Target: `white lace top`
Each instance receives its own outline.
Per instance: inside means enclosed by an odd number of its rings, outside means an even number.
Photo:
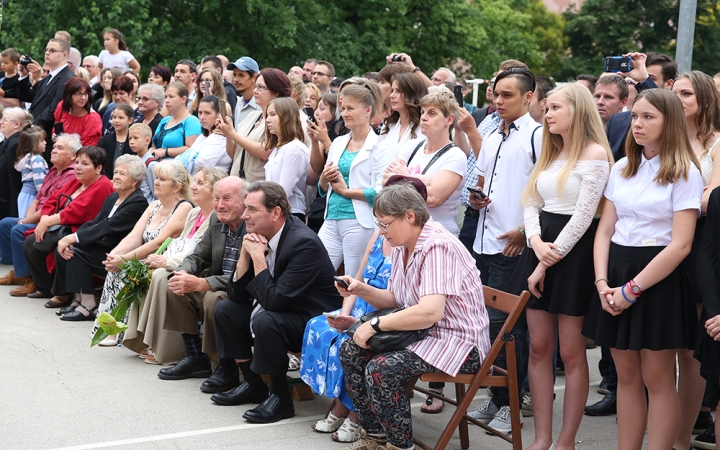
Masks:
[[[529,245],[529,238],[541,232],[539,217],[541,211],[572,216],[554,242],[559,248],[560,253],[563,257],[572,249],[588,229],[595,215],[609,177],[610,169],[609,162],[597,160],[584,160],[578,161],[568,177],[561,195],[558,191],[557,181],[559,175],[566,163],[566,160],[558,160],[551,163],[549,167],[538,176],[537,189],[542,199],[530,199],[524,210],[525,227]]]
[[[713,160],[712,155],[716,146],[720,141],[720,137],[710,146],[709,151],[699,160],[700,166],[701,175],[703,182],[703,186],[705,187],[709,186],[713,170]]]

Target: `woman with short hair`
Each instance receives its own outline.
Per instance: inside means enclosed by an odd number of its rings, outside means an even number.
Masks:
[[[156,65],[151,68],[149,73],[147,82],[151,84],[155,84],[161,86],[163,89],[168,86],[172,79],[172,73],[169,68],[163,65]]]
[[[160,112],[163,108],[165,95],[162,87],[156,84],[147,83],[141,85],[138,89],[137,108],[142,113],[143,117],[142,121],[136,121],[136,123],[143,123],[149,126],[153,134],[154,134],[159,124],[163,117]]]

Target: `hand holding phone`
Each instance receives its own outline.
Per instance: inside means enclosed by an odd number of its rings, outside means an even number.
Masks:
[[[464,99],[462,91],[462,86],[458,85],[455,85],[453,89],[456,101],[461,108],[464,106]]]
[[[483,191],[478,188],[472,187],[467,187],[467,190],[476,195],[480,198],[486,198],[487,196]]]
[[[323,315],[330,318],[337,318],[340,314],[340,312],[336,312],[338,311],[334,312],[323,312]]]
[[[349,285],[343,278],[336,276],[334,276],[334,279],[337,284],[341,286],[345,289],[347,290],[349,289]]]

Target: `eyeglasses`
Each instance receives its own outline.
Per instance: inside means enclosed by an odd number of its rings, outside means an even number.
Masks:
[[[146,102],[151,101],[155,101],[155,99],[149,97],[145,97],[143,96],[138,98],[138,101]]]
[[[316,76],[314,75],[321,76],[325,76],[329,77],[330,75],[328,74],[316,71],[314,71],[310,73],[312,74],[310,75]]]
[[[86,65],[82,65],[82,67],[89,70],[90,69],[95,67],[97,67],[91,64],[84,64]]]
[[[0,118],[0,122],[4,123],[11,122],[15,122],[19,123],[19,121],[11,119],[6,118],[2,118],[1,120]]]
[[[268,90],[268,88],[267,86],[259,85],[256,84],[253,89],[255,90],[253,91],[261,92],[267,90]]]
[[[87,92],[82,92],[78,91],[73,94],[73,96],[78,97],[85,97],[89,96],[89,93]]]
[[[380,221],[375,220],[375,223],[381,231],[385,231],[386,232],[388,231],[390,226],[397,218],[395,218],[390,222],[386,224],[384,223],[378,222]]]
[[[62,50],[55,49],[51,48],[46,48],[45,51],[45,53],[47,53],[54,54],[52,53],[62,52]]]

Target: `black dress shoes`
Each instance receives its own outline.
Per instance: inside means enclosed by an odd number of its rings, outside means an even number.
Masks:
[[[234,388],[240,384],[239,379],[239,370],[237,365],[234,360],[221,360],[212,375],[202,383],[200,390],[207,393],[225,392]]]
[[[275,394],[270,394],[265,401],[255,408],[245,412],[243,416],[247,421],[255,423],[273,423],[288,418],[292,418],[295,414],[294,405],[292,399],[285,401],[280,400]]]
[[[166,380],[180,380],[190,378],[208,378],[212,373],[210,359],[206,357],[201,360],[187,354],[183,359],[174,366],[162,369],[158,372],[158,378]]]
[[[603,377],[603,378],[597,389],[597,392],[604,395],[610,394],[611,392],[608,388],[609,382],[607,378]]]
[[[261,403],[268,398],[268,392],[266,386],[261,389],[257,388],[252,388],[249,383],[245,382],[229,392],[219,392],[212,395],[211,400],[219,405],[232,406],[240,405],[250,403]]]
[[[585,407],[584,411],[586,415],[595,416],[605,416],[615,414],[617,413],[616,393],[612,392],[606,395],[605,395],[603,399],[596,403]]]

